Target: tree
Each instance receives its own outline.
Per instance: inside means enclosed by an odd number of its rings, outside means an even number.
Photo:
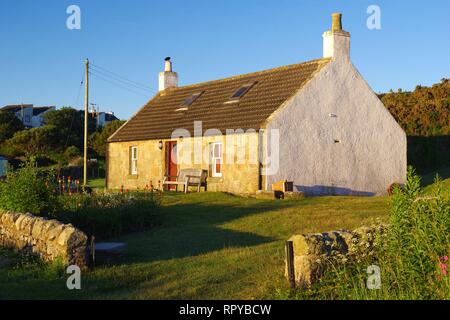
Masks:
[[[114,121],[113,121],[105,126],[100,132],[94,132],[90,137],[90,144],[92,148],[99,156],[104,157],[106,153],[106,145],[107,139],[125,123],[125,121],[118,120]]]
[[[0,111],[0,144],[4,142],[6,140],[12,137],[15,133],[24,129],[23,123],[16,117],[13,113],[5,111]]]
[[[5,142],[15,155],[23,155],[29,159],[36,156],[46,156],[58,150],[57,129],[55,126],[44,126],[42,127],[20,131],[15,133],[14,136]]]
[[[408,136],[448,136],[450,132],[450,124],[448,120],[450,116],[450,84],[449,79],[443,78],[440,83],[435,84],[430,87],[418,85],[413,92],[402,91],[394,92],[390,91],[389,93],[379,95],[381,100],[400,125],[404,129]]]
[[[43,115],[44,123],[47,125],[55,126],[57,129],[57,133],[59,144],[64,148],[67,146],[75,146],[81,150],[83,148],[84,140],[84,112],[75,109],[70,107],[64,107],[60,109],[51,111]],[[96,131],[96,125],[94,120],[89,116],[88,132],[92,132]]]

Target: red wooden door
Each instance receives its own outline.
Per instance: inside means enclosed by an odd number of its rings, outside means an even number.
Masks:
[[[175,141],[169,141],[167,142],[166,143],[166,175],[170,176],[169,181],[174,181],[177,179],[171,177],[176,177],[178,173],[177,158],[177,142]],[[176,186],[170,186],[170,190],[172,190],[176,188]]]

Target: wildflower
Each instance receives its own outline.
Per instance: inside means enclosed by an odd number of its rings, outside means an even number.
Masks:
[[[447,276],[448,272],[447,274],[447,264],[443,262],[447,262],[448,260],[448,256],[444,256],[440,258],[439,267],[441,271],[444,276]]]

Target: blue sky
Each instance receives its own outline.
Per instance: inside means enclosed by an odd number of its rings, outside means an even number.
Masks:
[[[330,28],[332,11],[342,12],[344,29],[352,33],[351,48],[352,61],[376,92],[384,92],[392,88],[413,89],[417,84],[430,85],[450,75],[450,2],[446,0],[425,1],[359,0],[174,0],[170,1],[118,0],[111,1],[101,0],[70,1],[60,0],[0,0],[0,104],[32,103],[38,105],[74,106],[81,108],[83,104],[83,92],[79,93],[81,79],[83,75],[83,61],[87,57],[96,65],[147,86],[148,90],[136,89],[132,91],[121,83],[119,87],[96,77],[91,78],[91,102],[95,103],[104,111],[114,111],[120,118],[127,119],[141,107],[157,90],[157,73],[162,70],[164,57],[171,56],[182,85],[205,81],[314,59],[322,56],[322,33]],[[381,30],[370,30],[366,27],[367,7],[373,3],[381,8]],[[81,8],[81,30],[70,30],[66,28],[67,8],[72,3]]]

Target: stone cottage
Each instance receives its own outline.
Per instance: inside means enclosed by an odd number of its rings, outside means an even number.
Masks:
[[[155,185],[166,175],[177,175],[178,170],[185,168],[200,168],[208,170],[207,187],[209,191],[222,191],[240,194],[250,194],[260,190],[270,190],[272,183],[282,180],[292,181],[296,190],[311,195],[333,194],[338,195],[383,195],[390,184],[404,182],[406,175],[406,135],[350,61],[350,34],[342,29],[341,14],[332,14],[332,29],[323,34],[323,58],[306,62],[208,82],[178,87],[178,75],[173,70],[170,58],[166,59],[164,71],[159,74],[159,92],[127,122],[109,138],[107,148],[107,187],[112,188],[143,188],[151,182]]]

